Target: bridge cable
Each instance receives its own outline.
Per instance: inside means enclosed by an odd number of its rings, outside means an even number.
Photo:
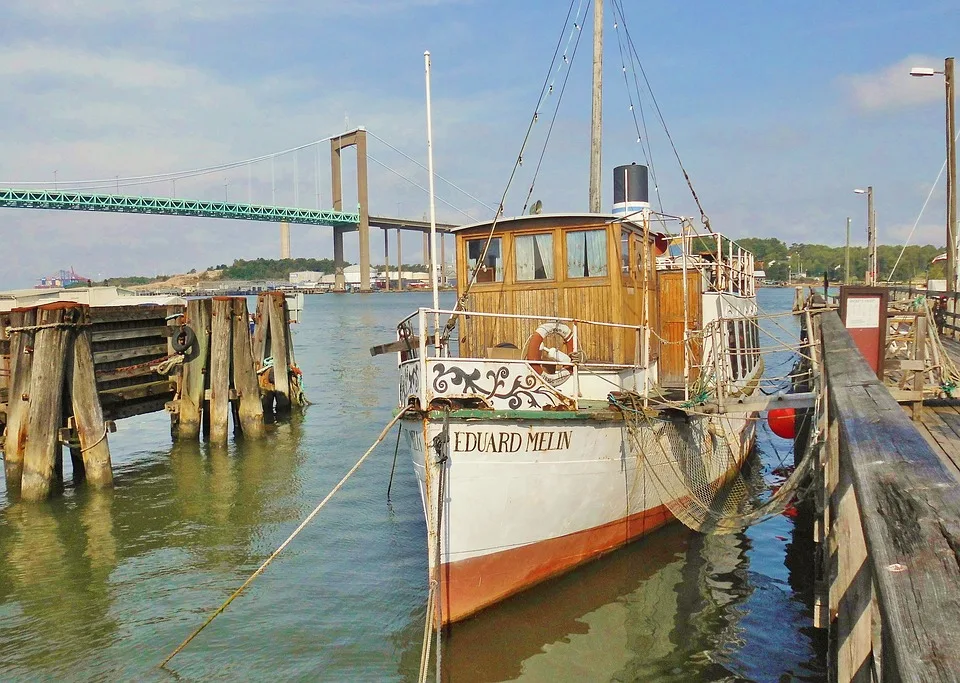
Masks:
[[[436,178],[446,183],[452,187],[488,210],[493,211],[494,207],[479,199],[438,173],[433,173]],[[370,130],[367,134],[376,139],[384,144],[391,149],[426,171],[427,167],[417,160],[378,136]]]
[[[418,183],[394,169],[367,153],[367,158],[371,161],[381,166],[392,173],[423,191],[428,193],[428,190]],[[436,197],[437,200],[445,204],[451,208],[474,221],[476,217],[468,213],[457,207],[448,201],[440,197]]]
[[[248,164],[274,159],[308,147],[329,141],[338,136],[330,136],[288,149],[239,161],[213,166],[181,171],[140,176],[87,180],[56,181],[56,184],[71,187],[94,185],[106,187],[113,187],[117,182],[121,186],[126,186],[193,177],[235,168]],[[0,185],[8,187],[17,187],[54,185],[54,181],[0,181]]]

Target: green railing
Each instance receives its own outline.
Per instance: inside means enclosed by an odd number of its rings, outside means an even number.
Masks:
[[[334,211],[243,204],[224,202],[115,195],[88,194],[65,191],[0,189],[0,208],[20,208],[108,212],[184,216],[276,222],[356,228],[359,222],[359,214]]]

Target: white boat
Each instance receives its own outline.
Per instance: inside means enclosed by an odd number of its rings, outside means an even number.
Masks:
[[[695,234],[689,221],[679,223],[676,237],[656,228],[669,218],[650,210],[646,166],[632,165],[614,169],[614,206],[611,213],[540,214],[496,219],[455,229],[459,305],[456,310],[421,309],[399,323],[397,342],[386,346],[398,352],[400,425],[410,447],[424,507],[434,614],[440,625],[456,622],[529,587],[646,535],[680,515],[690,515],[692,524],[705,524],[717,492],[737,471],[752,446],[755,410],[736,401],[756,390],[763,370],[759,352],[753,256],[730,240],[709,230]]]

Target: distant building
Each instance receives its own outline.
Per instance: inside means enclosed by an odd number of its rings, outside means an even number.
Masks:
[[[317,271],[300,271],[298,272],[291,272],[289,275],[289,283],[296,286],[304,286],[315,285],[320,282],[324,275],[324,273]]]

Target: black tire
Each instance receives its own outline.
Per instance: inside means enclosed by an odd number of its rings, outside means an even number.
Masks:
[[[189,325],[181,325],[178,333],[173,336],[171,341],[172,347],[176,353],[186,354],[196,345],[197,341],[196,334]]]

